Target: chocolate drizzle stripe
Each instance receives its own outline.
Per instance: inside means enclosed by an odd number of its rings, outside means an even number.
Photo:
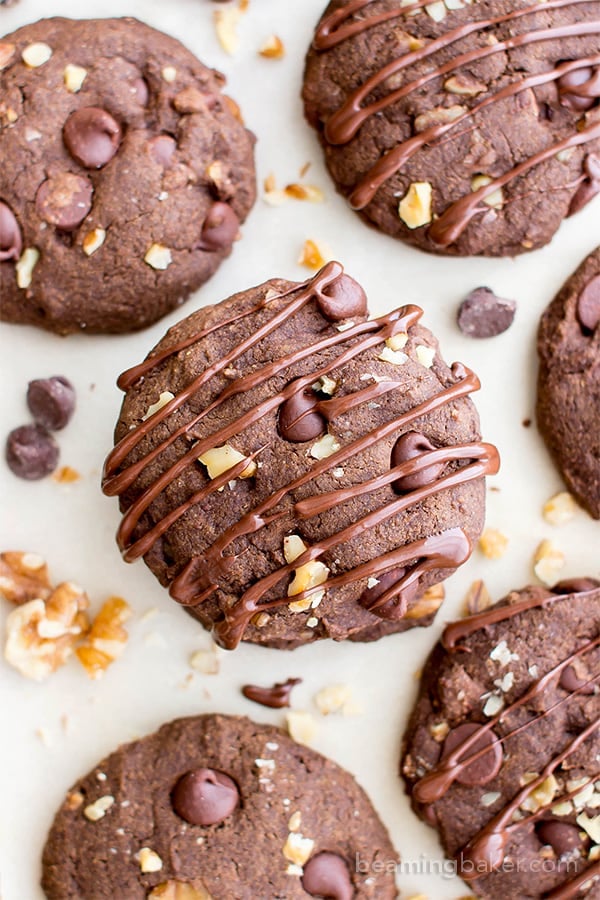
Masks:
[[[366,577],[378,568],[379,560],[374,560],[333,579],[329,580],[316,588],[312,588],[296,595],[259,604],[255,596],[260,593],[256,585],[249,589],[238,602],[224,613],[224,618],[215,625],[214,635],[220,644],[228,649],[233,649],[238,645],[251,618],[257,612],[278,607],[312,594],[317,590],[351,583],[361,577]],[[418,561],[401,581],[398,592],[417,579],[427,570],[437,568],[455,568],[467,559],[471,551],[470,542],[462,529],[452,529],[407,545],[381,558],[388,561],[391,556],[397,562],[406,562],[416,557]]]
[[[325,137],[333,145],[348,143],[356,134],[359,128],[368,117],[386,108],[409,93],[432,80],[457,69],[466,64],[482,60],[497,53],[531,44],[572,36],[577,37],[600,32],[600,22],[592,21],[523,33],[461,54],[413,81],[393,91],[366,107],[361,106],[362,101],[388,78],[462,39],[481,30],[518,19],[532,13],[540,13],[540,4],[513,12],[497,17],[473,22],[459,27],[431,41],[421,48],[410,52],[389,63],[349,95],[338,111],[331,116],[325,127]],[[590,0],[553,0],[543,4],[543,10],[554,9],[590,2]]]
[[[564,150],[581,145],[600,138],[600,123],[596,123],[570,137],[556,143],[518,165],[504,175],[497,178],[468,196],[461,199],[450,205],[445,211],[429,228],[429,237],[439,246],[447,246],[457,239],[468,225],[471,218],[479,212],[486,211],[485,207],[480,207],[478,203],[497,190],[534,167]]]
[[[365,337],[319,370],[310,373],[291,382],[275,396],[271,397],[249,410],[245,414],[206,438],[198,440],[179,460],[161,474],[132,504],[125,515],[117,536],[121,550],[126,546],[125,534],[131,534],[141,516],[154,500],[190,463],[194,463],[202,454],[235,436],[270,412],[276,409],[288,399],[337,367],[343,365],[361,353],[379,344],[399,330],[403,331],[420,318],[420,311],[415,307],[406,307],[372,323],[363,323],[363,331],[367,330],[366,325],[379,325],[386,322],[375,335]],[[109,483],[109,492],[119,491],[132,482],[145,467],[167,444],[172,443],[172,436],[154,450]],[[240,378],[224,392],[194,420],[194,424],[206,414],[221,405],[230,388],[237,393],[245,392],[252,384],[264,381],[264,368],[252,376]],[[296,354],[291,354],[276,364],[280,367],[286,367],[297,361],[300,352],[303,356],[310,355],[306,348]],[[329,339],[330,343],[337,343],[349,339],[350,330]],[[174,434],[189,433],[191,427],[189,422]],[[189,388],[181,392],[176,399],[189,394]],[[361,401],[369,400],[369,395],[361,392]],[[381,392],[372,389],[370,393],[374,396]]]
[[[570,664],[577,658],[592,650],[600,644],[600,637],[580,648],[569,657],[555,666],[534,682],[526,692],[508,707],[502,710],[461,742],[453,751],[441,760],[414,786],[413,795],[419,803],[428,804],[435,802],[443,797],[463,768],[475,759],[467,758],[461,762],[461,757],[487,732],[491,730],[511,713],[542,693],[546,686]],[[503,740],[513,735],[509,732]],[[563,600],[565,595],[561,595]]]
[[[597,878],[600,874],[600,861],[597,861],[572,879],[545,895],[546,900],[569,900],[578,896],[581,890],[587,882],[594,878]]]
[[[486,611],[449,624],[444,630],[441,637],[441,642],[444,649],[450,652],[464,650],[457,643],[479,630],[506,620],[534,608],[539,608],[558,601],[565,598],[566,594],[549,594],[543,597],[533,597],[511,604]],[[599,588],[592,587],[589,592],[592,593]]]
[[[113,481],[110,477],[131,451],[154,426],[165,419],[170,413],[177,409],[211,378],[226,368],[241,355],[275,330],[284,320],[308,302],[313,294],[334,282],[344,270],[339,263],[331,262],[324,267],[308,282],[300,288],[297,297],[249,337],[235,348],[234,354],[219,361],[205,370],[172,400],[135,428],[118,443],[105,462],[105,479],[103,485],[104,492],[108,494],[120,493],[128,484],[118,477]]]
[[[363,107],[362,103],[391,76],[422,61],[472,34],[531,15],[586,4],[591,0],[548,0],[498,16],[465,23],[390,62],[373,74],[361,85],[350,93],[340,107],[326,122],[324,131],[326,140],[333,146],[350,143],[366,119],[407,96],[432,80],[496,53],[540,42],[600,33],[600,21],[581,22],[547,29],[525,31],[493,44],[487,44],[459,55],[440,66],[432,67],[423,75]],[[493,96],[476,105],[452,122],[433,126],[407,139],[385,154],[361,177],[349,195],[350,206],[360,211],[368,206],[384,183],[402,169],[411,156],[450,130],[450,139],[461,134],[451,130],[454,126],[494,103],[558,78],[585,65],[583,60],[564,62],[552,72],[527,77],[504,87]],[[561,150],[585,144],[600,137],[596,128],[591,127],[522,162],[505,175],[471,195],[455,201],[429,226],[428,235],[436,246],[446,247],[458,240],[475,215],[488,211],[487,207],[479,207],[479,203],[500,187],[530,170]],[[316,31],[313,46],[317,52],[327,51],[346,40],[394,18],[399,18],[428,4],[419,2],[410,6],[373,14],[353,22],[347,22],[353,15],[369,5],[374,0],[355,0],[325,16]],[[597,56],[587,59],[588,65],[596,65]]]
[[[503,99],[507,99],[524,91],[559,79],[570,72],[583,68],[600,65],[600,55],[563,63],[550,72],[540,73],[509,84],[493,95],[488,97],[450,122],[435,125],[404,141],[381,157],[357,185],[349,196],[350,205],[357,210],[363,209],[374,197],[381,186],[393,175],[402,168],[409,159],[425,146],[432,146],[434,141],[484,109]]]

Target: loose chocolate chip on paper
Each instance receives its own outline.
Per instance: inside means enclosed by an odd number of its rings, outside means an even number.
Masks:
[[[476,338],[486,338],[498,335],[507,330],[513,322],[516,311],[516,302],[496,296],[492,290],[486,287],[479,287],[470,293],[460,305],[457,318],[458,325],[463,334]]]
[[[36,424],[23,426],[13,430],[8,436],[6,444],[6,460],[9,467],[15,475],[26,480],[38,480],[50,474],[57,466],[59,455],[59,449],[53,437],[41,426]]]
[[[45,428],[51,430],[60,430],[66,426],[72,417],[75,407],[75,391],[72,384],[65,378],[61,376],[54,376],[50,378],[33,380],[29,383],[27,393],[27,404],[36,422]]]
[[[303,680],[299,678],[291,678],[281,683],[276,683],[272,686],[268,687],[263,687],[249,684],[242,687],[242,693],[248,699],[261,705],[271,708],[284,708],[290,706],[290,696],[293,688]]]

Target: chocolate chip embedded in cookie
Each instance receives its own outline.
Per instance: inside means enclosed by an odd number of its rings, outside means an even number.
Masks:
[[[481,443],[477,413],[468,395],[479,387],[478,378],[461,364],[445,365],[433,335],[419,323],[423,311],[410,305],[369,321],[365,291],[333,261],[303,284],[276,279],[197,312],[172,328],[144,362],[124,373],[118,383],[126,393],[116,432],[116,445],[105,465],[104,492],[119,496],[124,515],[117,538],[126,561],[143,558],[172,596],[231,650],[242,640],[288,648],[322,638],[368,640],[430,622],[442,600],[422,600],[424,593],[467,559],[483,527],[484,475],[497,472],[498,456],[494,447]]]
[[[419,695],[405,736],[401,768],[416,813],[437,829],[447,855],[456,860],[459,873],[481,898],[576,898],[585,884],[591,886],[587,898],[597,895],[600,791],[597,771],[600,751],[600,582],[593,579],[578,579],[556,585],[552,590],[532,586],[516,592],[483,612],[448,625],[424,669]]]
[[[600,247],[578,268],[542,316],[538,336],[539,369],[537,395],[537,420],[539,429],[553,458],[569,489],[594,518],[600,519]]]
[[[392,900],[398,895],[395,886],[396,853],[370,801],[349,773],[314,751],[297,744],[278,728],[256,724],[245,718],[207,715],[173,721],[152,735],[119,748],[73,786],[57,814],[44,848],[42,886],[49,900],[103,900],[112,895],[129,900],[241,900],[272,897],[298,898],[329,897],[343,900]]]
[[[318,132],[333,181],[352,207],[385,232],[430,252],[453,255],[511,256],[547,244],[565,217],[578,211],[600,192],[600,0],[559,0],[541,6],[528,0],[495,0],[471,3],[413,0],[331,0],[319,23],[306,62],[303,95],[306,118]]]
[[[223,92],[224,77],[203,65],[177,41],[133,19],[74,20],[54,18],[27,25],[0,40],[0,272],[1,318],[10,322],[34,324],[55,332],[125,332],[145,327],[175,307],[212,275],[231,248],[255,199],[254,139],[232,110]]]

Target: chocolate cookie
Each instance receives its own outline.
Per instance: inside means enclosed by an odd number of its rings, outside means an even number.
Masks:
[[[477,897],[494,899],[598,897],[598,884],[584,894],[579,891],[600,875],[598,847],[600,840],[598,761],[600,757],[600,581],[577,579],[557,585],[552,591],[536,586],[515,592],[484,612],[448,625],[424,669],[419,696],[405,736],[402,769],[416,812],[439,832],[446,853],[457,861],[458,874],[471,883]]]
[[[453,255],[512,256],[548,243],[564,218],[582,208],[600,189],[600,2],[596,0],[551,0],[542,5],[525,0],[493,0],[471,3],[418,0],[332,0],[321,19],[307,57],[303,94],[306,117],[318,132],[332,178],[353,207],[383,231],[430,252]]]
[[[594,518],[600,519],[600,247],[580,265],[542,316],[537,343],[540,364],[538,376],[537,419],[539,429],[553,458],[569,489]]]
[[[131,18],[73,21],[57,17],[25,26],[0,40],[0,296],[0,317],[6,321],[33,324],[55,332],[126,332],[147,326],[175,307],[208,278],[228,254],[255,199],[253,137],[240,122],[236,105],[220,92],[225,78],[202,64],[177,41]]]
[[[238,717],[207,715],[173,721],[150,736],[119,748],[72,787],[55,819],[44,850],[42,886],[49,900],[104,900],[112,896],[129,900],[244,900],[319,897],[389,900],[396,897],[395,878],[396,854],[385,829],[367,797],[351,775],[321,755],[292,741],[282,730]]]
[[[143,363],[124,373],[117,383],[126,393],[115,435],[116,445],[105,465],[104,492],[119,497],[124,517],[118,533],[119,545],[127,562],[142,557],[173,597],[208,628],[223,647],[234,648],[241,639],[287,648],[325,637],[367,640],[430,622],[442,599],[421,595],[467,559],[483,525],[485,475],[498,470],[497,450],[480,442],[478,415],[467,395],[479,387],[478,377],[459,363],[449,369],[440,356],[434,335],[418,324],[423,311],[410,305],[368,322],[365,291],[334,261],[303,285],[276,279],[197,312],[171,329]]]

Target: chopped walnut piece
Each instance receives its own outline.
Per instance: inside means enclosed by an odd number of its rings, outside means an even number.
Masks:
[[[212,480],[242,462],[246,457],[241,453],[230,445],[227,444],[222,446],[213,448],[206,451],[198,458],[200,462],[206,466],[209,478]],[[248,464],[239,475],[242,479],[253,477],[257,470],[257,463],[253,460],[248,460]]]
[[[312,185],[304,185],[296,183],[292,183],[287,185],[284,189],[284,194],[288,197],[303,201],[307,201],[315,203],[319,203],[324,201],[324,193],[319,187]]]
[[[492,599],[487,588],[482,580],[476,580],[471,585],[465,597],[466,614],[471,615],[476,614],[481,612],[488,608],[492,603]]]
[[[315,845],[313,840],[304,836],[300,833],[296,832],[290,832],[283,848],[283,853],[284,857],[295,865],[302,866],[307,862],[313,850]]]
[[[534,557],[534,564],[533,569],[538,579],[548,586],[553,585],[556,581],[559,573],[565,563],[565,558],[563,553],[548,540],[543,540],[537,547]]]
[[[6,621],[5,659],[24,676],[39,681],[43,680],[65,663],[73,651],[76,641],[88,629],[88,621],[84,611],[89,605],[88,598],[81,588],[69,581],[59,585],[46,600],[38,598],[25,602],[10,613]]]
[[[19,605],[34,599],[46,599],[52,594],[47,565],[42,557],[34,553],[18,551],[7,551],[0,554],[0,595],[10,602]]]
[[[315,703],[319,711],[323,716],[342,711],[350,703],[352,691],[349,685],[345,684],[334,684],[320,690],[315,696]]]
[[[546,522],[552,525],[562,525],[573,519],[576,514],[578,508],[575,499],[569,492],[563,491],[553,496],[544,504],[543,511],[543,516]]]
[[[315,736],[317,731],[317,726],[314,718],[309,712],[292,710],[287,713],[286,720],[288,731],[293,740],[299,743],[309,745]]]
[[[399,218],[411,229],[416,229],[432,221],[432,185],[428,182],[416,182],[410,184],[407,192],[400,202],[398,210]]]
[[[239,37],[237,33],[237,26],[243,14],[246,10],[247,4],[242,1],[237,5],[228,6],[221,9],[215,10],[213,14],[216,33],[220,44],[222,48],[227,54],[232,55],[238,50],[239,44]]]
[[[140,867],[141,873],[151,873],[159,871],[162,869],[163,865],[162,859],[160,857],[155,851],[148,847],[142,847],[137,856]]]
[[[300,255],[298,259],[298,263],[307,268],[315,271],[321,268],[327,261],[328,254],[313,240],[307,239],[304,244]]]
[[[52,479],[58,483],[73,483],[81,479],[81,475],[77,470],[69,466],[62,466],[53,474]]]
[[[489,559],[500,559],[506,552],[509,541],[508,537],[498,530],[491,528],[486,528],[479,539],[479,546],[483,554]]]
[[[285,48],[281,39],[276,35],[272,35],[267,38],[258,51],[261,56],[268,59],[282,59],[285,55]]]
[[[104,604],[94,620],[90,630],[86,636],[83,644],[76,649],[77,656],[90,678],[96,679],[102,676],[106,670],[123,652],[128,640],[127,631],[121,626],[131,617],[131,609],[124,599],[117,597],[110,597]]]
[[[99,798],[94,802],[85,807],[82,814],[91,822],[96,822],[105,816],[107,812],[115,803],[115,798],[110,795],[106,795]]]

